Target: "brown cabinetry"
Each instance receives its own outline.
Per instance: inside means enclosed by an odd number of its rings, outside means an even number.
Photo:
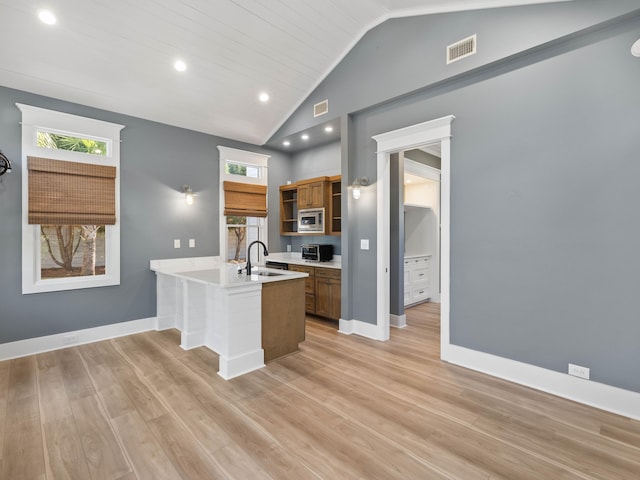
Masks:
[[[321,180],[313,179],[312,181],[307,183],[298,182],[297,186],[298,208],[325,208],[325,202],[327,186],[327,182],[323,179]]]
[[[315,272],[315,267],[302,265],[289,264],[289,270],[307,273],[309,276],[305,278],[305,309],[306,313],[315,314],[316,312],[316,295]]]
[[[341,270],[334,268],[318,267],[294,264],[289,264],[289,270],[307,273],[309,276],[305,278],[305,309],[306,313],[320,316],[336,320],[339,320],[341,312]]]
[[[316,294],[316,315],[325,317],[336,320],[340,319],[341,309],[341,270],[335,269],[316,267],[315,272]]]
[[[327,213],[329,222],[329,235],[341,235],[341,203],[342,199],[341,188],[341,175],[335,176],[329,178],[329,210]]]
[[[341,235],[341,175],[330,177],[319,177],[298,182],[280,187],[280,234],[286,236],[330,234]],[[310,208],[324,208],[325,224],[324,232],[298,233],[298,210]]]
[[[297,204],[298,194],[298,188],[294,185],[286,185],[280,187],[280,231],[281,235],[288,235],[297,234],[298,228],[297,222],[298,210]]]

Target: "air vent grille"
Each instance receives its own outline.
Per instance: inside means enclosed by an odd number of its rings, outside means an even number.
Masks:
[[[328,100],[322,100],[324,101],[318,103],[314,105],[314,117],[317,117],[325,114],[328,113]]]
[[[476,35],[474,35],[459,41],[447,47],[447,64],[449,64],[456,61],[474,54],[476,53],[477,42]]]

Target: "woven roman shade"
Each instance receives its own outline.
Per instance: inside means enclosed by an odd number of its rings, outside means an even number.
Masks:
[[[38,157],[28,157],[28,189],[29,193],[28,224],[57,225],[112,225],[116,223],[115,190],[116,167],[56,160]]]
[[[267,187],[263,185],[258,185],[225,181],[223,182],[224,188],[225,205],[224,212],[224,216],[236,216],[267,217]]]

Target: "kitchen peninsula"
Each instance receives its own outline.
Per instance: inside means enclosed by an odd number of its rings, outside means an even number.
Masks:
[[[236,265],[220,265],[220,257],[198,257],[194,258],[156,260],[150,261],[150,269],[156,273],[157,307],[158,330],[176,328],[181,331],[181,347],[186,350],[204,345],[219,354],[219,375],[227,380],[262,367],[265,362],[297,351],[299,342],[304,340],[305,309],[304,304],[305,272],[274,270],[262,267],[253,268],[251,275],[238,275]]]

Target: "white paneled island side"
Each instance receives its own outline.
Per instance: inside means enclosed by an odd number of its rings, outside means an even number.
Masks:
[[[206,346],[219,355],[219,375],[227,380],[263,367],[265,363],[262,332],[263,322],[262,286],[266,283],[285,282],[281,285],[294,283],[296,279],[302,283],[307,275],[301,272],[273,270],[262,267],[254,267],[250,276],[237,273],[238,265],[224,265],[221,270],[219,257],[198,257],[194,258],[152,260],[149,267],[156,273],[157,309],[158,330],[177,328],[181,333],[181,347],[185,349]],[[300,320],[304,325],[304,309]]]

